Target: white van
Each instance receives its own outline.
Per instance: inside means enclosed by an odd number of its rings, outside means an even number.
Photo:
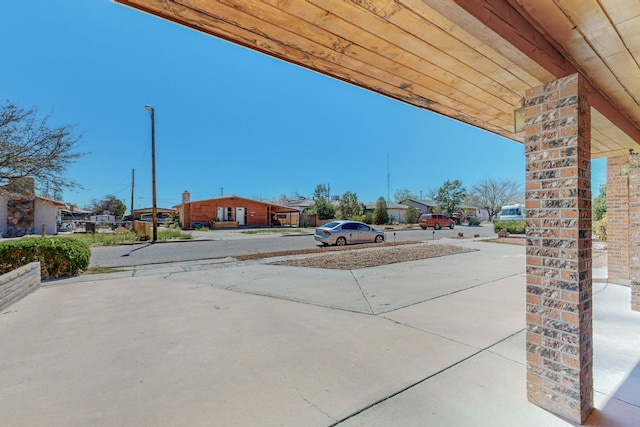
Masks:
[[[515,204],[511,205],[507,205],[503,206],[499,215],[498,218],[499,221],[522,221],[526,219],[526,213],[524,204]]]

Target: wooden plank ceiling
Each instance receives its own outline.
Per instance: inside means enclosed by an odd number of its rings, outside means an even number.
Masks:
[[[520,142],[524,135],[514,133],[514,110],[520,107],[526,89],[578,71],[592,83],[592,154],[593,158],[626,155],[629,149],[640,150],[640,1],[634,0],[236,0],[114,0],[121,3],[186,26],[362,87],[420,108],[424,108]]]

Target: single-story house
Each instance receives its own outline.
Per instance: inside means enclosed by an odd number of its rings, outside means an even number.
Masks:
[[[0,234],[4,237],[20,237],[25,235],[42,233],[43,226],[45,234],[54,235],[58,233],[57,226],[61,219],[61,209],[67,208],[64,203],[35,196],[34,181],[30,178],[19,178],[10,180],[6,186],[0,188]]]
[[[437,206],[437,202],[432,199],[417,200],[415,199],[407,199],[402,201],[403,204],[408,206],[409,205],[413,206],[417,209],[420,214],[432,213]]]
[[[387,211],[389,218],[389,223],[402,223],[404,220],[404,214],[408,207],[408,205],[391,202],[386,202],[387,206]],[[364,203],[365,209],[365,213],[373,213],[376,207],[377,202],[368,202]]]
[[[304,197],[297,199],[288,201],[286,204],[287,207],[294,208],[298,209],[301,213],[303,213],[315,203],[315,199],[302,198]]]
[[[80,209],[73,205],[66,205],[64,208],[60,209],[62,221],[65,222],[70,222],[77,221],[88,220],[91,215],[94,215],[94,211],[85,209]]]
[[[300,211],[295,208],[286,207],[236,196],[235,195],[197,201],[190,201],[190,193],[186,191],[183,194],[182,203],[175,207],[179,220],[184,228],[192,228],[192,224],[196,222],[202,223],[206,226],[220,227],[225,226],[251,226],[255,227],[281,225],[296,226],[299,222]]]

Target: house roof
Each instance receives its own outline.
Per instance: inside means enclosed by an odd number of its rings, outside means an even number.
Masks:
[[[388,209],[405,210],[409,207],[407,205],[391,202],[386,202],[387,208]],[[370,210],[375,210],[377,203],[378,202],[366,202],[368,203],[364,203],[365,209]]]
[[[406,200],[417,204],[419,204],[428,207],[433,207],[437,206],[437,202],[432,199],[420,199],[422,200],[414,199],[408,199]]]
[[[303,199],[294,200],[287,202],[287,206],[290,207],[303,208],[307,208],[313,205],[314,201],[313,199],[301,198]]]
[[[66,203],[50,199],[45,198],[43,197],[35,196],[35,199],[40,200],[40,201],[54,205],[60,209],[60,210],[67,209],[68,205]]]
[[[30,194],[23,194],[8,190],[6,187],[0,187],[0,196],[7,198],[20,198],[25,197],[32,198],[41,202],[51,204],[61,209],[66,209],[67,205],[66,203]]]

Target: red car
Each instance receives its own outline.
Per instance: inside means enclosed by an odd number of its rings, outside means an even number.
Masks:
[[[461,225],[463,221],[467,220],[466,219],[464,215],[459,213],[455,213],[451,215],[451,219],[455,221],[456,225]]]
[[[442,214],[424,214],[419,217],[418,223],[420,227],[424,230],[428,227],[432,227],[436,230],[440,230],[443,226],[452,229],[455,227],[455,223],[453,220]]]

